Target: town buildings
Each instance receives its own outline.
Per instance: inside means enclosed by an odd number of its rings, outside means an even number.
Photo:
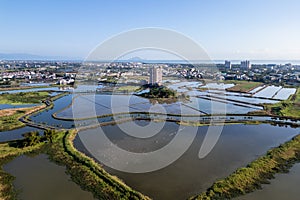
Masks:
[[[250,70],[251,68],[251,64],[249,60],[245,60],[247,61],[241,61],[241,63],[240,68],[243,69]]]
[[[225,63],[225,68],[228,69],[232,69],[232,67],[231,62],[226,60]]]
[[[150,75],[149,84],[155,85],[154,84],[162,85],[162,67],[160,66],[152,66],[150,69],[149,74],[150,72]]]

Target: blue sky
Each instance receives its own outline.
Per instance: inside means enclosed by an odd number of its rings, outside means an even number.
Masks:
[[[137,28],[150,27],[157,27],[175,30],[191,38],[201,45],[212,59],[280,59],[293,60],[300,59],[300,1],[296,0],[189,0],[181,1],[161,0],[101,0],[95,1],[87,0],[0,0],[0,53],[27,53],[41,55],[73,57],[84,58],[99,44],[108,38],[121,32]]]

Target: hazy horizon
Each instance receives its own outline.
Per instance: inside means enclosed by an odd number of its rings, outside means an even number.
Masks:
[[[226,1],[184,1],[176,2],[167,0],[163,1],[139,1],[133,0],[128,2],[120,1],[77,1],[67,2],[55,0],[51,1],[22,1],[18,0],[12,1],[0,1],[0,22],[1,26],[0,53],[21,53],[56,57],[85,59],[94,48],[111,37],[128,30],[150,27],[154,27],[171,30],[178,32],[192,39],[204,49],[212,60],[295,60],[300,59],[300,28],[299,24],[300,14],[298,10],[300,2],[295,0],[279,1],[281,0],[247,1],[230,0]]]
[[[22,61],[61,61],[88,62],[112,62],[109,60],[86,60],[83,58],[71,58],[60,56],[35,55],[31,54],[19,54],[21,53],[13,54],[7,54],[0,53],[0,61],[15,61],[13,60]],[[190,62],[191,63],[195,64],[197,63],[204,64],[208,63],[223,64],[225,60],[229,60],[233,64],[237,64],[246,59],[223,59],[201,60],[191,60],[187,61],[182,59],[148,59],[141,57],[133,57],[131,58],[114,60],[113,62],[129,62],[162,63],[183,63],[185,64]],[[296,65],[300,65],[300,59],[298,60],[272,59],[247,59],[253,64],[285,64],[290,63]],[[5,57],[6,54],[8,57]]]

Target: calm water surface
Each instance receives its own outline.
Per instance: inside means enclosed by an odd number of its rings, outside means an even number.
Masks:
[[[104,166],[108,172],[119,177],[123,180],[130,186],[139,191],[155,199],[185,199],[206,190],[216,180],[227,176],[238,168],[246,165],[253,160],[262,155],[269,149],[278,145],[290,139],[294,136],[298,134],[300,129],[296,129],[288,127],[278,127],[267,124],[260,125],[229,125],[224,127],[221,136],[213,150],[203,159],[198,158],[199,149],[203,142],[208,127],[199,127],[195,138],[192,144],[186,152],[176,161],[165,168],[153,172],[136,174],[126,173]],[[48,161],[46,155],[41,155],[31,158],[25,156],[21,156],[4,166],[5,170],[17,177],[14,183],[17,188],[23,190],[20,196],[23,199],[60,199],[93,199],[90,194],[81,190],[75,183],[71,182],[65,172],[64,168],[56,165]],[[79,139],[83,137],[92,143],[94,136],[98,134],[99,129],[102,129],[110,140],[121,148],[137,153],[155,151],[167,145],[174,138],[179,127],[179,125],[167,121],[163,126],[164,127],[158,134],[146,139],[141,139],[130,136],[125,133],[116,125],[81,131],[74,141],[76,148],[85,153],[90,155]],[[266,199],[278,197],[282,194],[284,189],[290,189],[295,192],[295,197],[300,178],[300,168],[297,164],[291,171],[291,174],[278,175],[271,185],[266,185],[263,190],[244,197],[248,199]],[[55,105],[53,109],[39,113],[31,117],[32,120],[39,123],[46,123],[50,125],[67,128],[73,127],[74,122],[57,120],[51,117],[52,114],[64,108],[70,104],[72,99],[72,95],[68,95],[55,101]],[[96,101],[91,101],[93,110],[104,112],[104,107],[110,111],[111,98],[103,99],[104,96],[96,95]],[[212,113],[210,106],[211,102],[201,99],[192,98],[188,105],[204,111],[208,113]],[[134,100],[130,104],[130,110],[148,110],[151,105],[147,102]],[[20,135],[20,129],[6,134],[0,133],[0,140],[5,141],[11,139],[19,139]],[[227,111],[234,113],[246,113],[249,109],[227,103]],[[71,108],[60,113],[61,117],[73,117]],[[173,104],[165,106],[168,112],[177,112]],[[145,121],[135,121],[138,125],[146,127],[149,122]],[[90,114],[89,109],[83,106],[82,115]],[[282,191],[277,196],[275,190]],[[137,134],[143,134],[143,132],[137,132]],[[24,131],[29,128],[25,126]],[[98,102],[97,97],[101,98]],[[269,197],[272,192],[273,196]],[[223,104],[219,102],[216,104]]]
[[[17,108],[24,108],[36,106],[38,104],[22,104],[18,105],[6,104],[0,104],[0,110],[4,109]]]
[[[299,200],[300,196],[300,192],[299,188],[300,182],[300,163],[296,164],[291,168],[289,173],[285,174],[279,174],[275,175],[275,179],[271,180],[270,183],[272,184],[265,185],[264,184],[262,189],[238,198],[236,199],[245,200],[259,200],[257,199],[266,200],[264,199],[281,200],[285,199],[290,200]]]
[[[57,120],[52,117],[52,114],[66,107],[71,103],[72,99],[72,95],[70,94],[65,96],[64,96],[54,101],[54,106],[53,108],[36,114],[30,117],[31,120],[38,123],[46,123],[49,125],[59,127],[70,128],[75,124],[71,121],[67,121]]]
[[[4,142],[14,140],[21,139],[23,138],[22,134],[33,131],[37,131],[41,134],[39,135],[43,135],[43,130],[27,126],[25,126],[25,127],[13,130],[8,131],[0,132],[0,142]]]
[[[187,151],[176,161],[167,167],[157,171],[139,174],[127,173],[112,169],[106,166],[105,169],[112,174],[118,176],[130,186],[155,199],[185,199],[206,190],[216,180],[227,176],[238,168],[246,165],[253,160],[266,153],[267,150],[280,144],[290,139],[299,133],[299,129],[295,129],[287,127],[278,127],[265,124],[260,125],[229,125],[224,127],[221,136],[213,150],[203,159],[198,159],[198,153],[208,127],[199,127],[195,140]],[[145,139],[136,138],[123,133],[117,125],[102,127],[107,136],[110,140],[121,148],[134,152],[147,152],[156,150],[161,148],[172,140],[179,126],[175,123],[167,122],[159,133],[149,138]],[[87,144],[95,145],[95,135],[99,134],[100,127],[96,129],[87,130],[80,132],[74,143],[77,148],[89,155],[89,153],[83,146],[80,139],[84,138],[86,141],[90,140]],[[149,122],[139,121],[138,124],[144,127]]]
[[[91,193],[82,190],[80,187],[70,180],[70,178],[65,172],[65,168],[57,165],[49,161],[46,155],[41,154],[34,157],[22,156],[18,157],[4,166],[4,170],[16,177],[13,183],[16,189],[20,191],[19,199],[26,200],[90,200],[94,199]]]

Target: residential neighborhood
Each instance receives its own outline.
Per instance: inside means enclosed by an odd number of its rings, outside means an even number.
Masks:
[[[251,61],[241,61],[241,63],[232,63],[230,60],[223,63],[212,64],[164,63],[157,63],[129,62],[115,62],[111,63],[99,62],[75,62],[67,61],[63,62],[37,61],[0,61],[0,84],[4,86],[15,85],[21,83],[40,82],[49,83],[53,83],[61,85],[69,85],[74,83],[75,79],[82,80],[88,80],[114,83],[118,82],[121,83],[144,84],[151,82],[149,78],[150,73],[149,69],[159,68],[164,77],[172,77],[190,79],[210,79],[219,81],[228,80],[244,80],[261,82],[269,84],[298,86],[300,83],[300,65],[294,65],[290,63],[284,64],[251,64]]]

